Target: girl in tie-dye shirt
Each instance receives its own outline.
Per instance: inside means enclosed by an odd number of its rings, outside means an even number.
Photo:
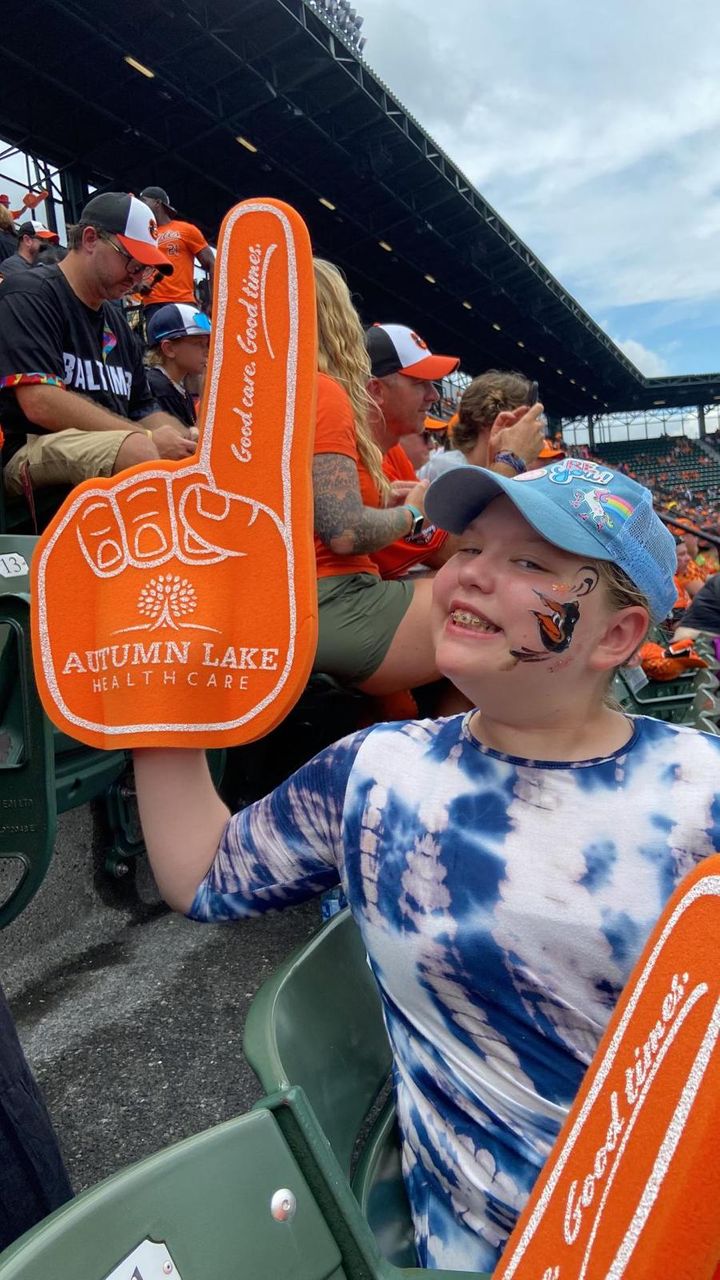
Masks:
[[[654,515],[648,491],[609,470],[578,462],[579,471],[562,463],[513,481],[473,467],[450,472],[429,490],[428,509],[433,522],[462,533],[460,550],[436,577],[435,631],[439,666],[481,710],[450,719],[374,726],[324,751],[265,799],[230,818],[212,790],[202,752],[137,752],[136,769],[143,826],[158,880],[169,901],[198,920],[233,920],[302,900],[341,881],[358,925],[380,990],[392,1048],[404,1170],[422,1266],[491,1271],[549,1151],[645,940],[675,885],[697,860],[720,849],[720,739],[648,719],[626,717],[606,702],[611,673],[637,650],[652,615],[673,604],[674,543]]]

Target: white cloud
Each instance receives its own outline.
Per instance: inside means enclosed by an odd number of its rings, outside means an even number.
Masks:
[[[720,257],[715,248],[720,230],[720,82],[716,65],[720,36],[720,6],[713,0],[694,0],[691,11],[672,0],[535,0],[446,0],[439,19],[436,0],[360,0],[369,63],[490,202],[593,315],[603,307],[720,297]]]
[[[643,374],[649,377],[659,377],[669,373],[670,369],[666,360],[661,356],[638,341],[632,338],[622,339],[610,335],[618,346]]]

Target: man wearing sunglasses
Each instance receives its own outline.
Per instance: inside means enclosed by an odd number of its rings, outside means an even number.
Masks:
[[[459,367],[459,357],[433,354],[423,339],[413,330],[403,325],[376,323],[366,330],[365,338],[371,369],[368,390],[371,402],[370,421],[375,438],[384,455],[383,468],[398,502],[418,502],[417,478],[413,465],[400,442],[405,438],[419,439],[431,406],[440,398],[442,381]],[[412,568],[420,565],[435,567],[444,560],[448,534],[425,522],[420,505],[425,500],[423,495],[419,497],[418,517],[409,534],[372,555],[383,578],[403,577]]]
[[[69,252],[61,263],[23,273],[0,285],[0,421],[4,430],[3,480],[10,495],[49,485],[73,485],[86,478],[112,475],[137,463],[161,458],[181,459],[193,454],[196,445],[180,422],[160,411],[148,384],[140,346],[115,303],[152,272],[172,273],[172,265],[157,246],[157,223],[145,203],[126,193],[106,193],[92,198],[82,211],[80,222],[68,232]]]

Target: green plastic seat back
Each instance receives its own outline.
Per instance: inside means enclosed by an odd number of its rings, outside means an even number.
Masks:
[[[351,1280],[342,1264],[340,1250],[271,1112],[259,1109],[175,1145],[123,1171],[64,1206],[23,1237],[0,1257],[0,1280],[103,1280],[145,1239],[166,1244],[175,1267],[169,1274],[187,1280],[230,1280],[235,1277],[270,1280],[289,1275],[295,1280]],[[297,1201],[295,1215],[282,1222],[270,1213],[274,1194],[287,1188]],[[133,1280],[133,1266],[127,1265],[127,1280]]]
[[[24,908],[40,887],[50,862],[55,841],[56,819],[51,730],[37,696],[32,667],[29,598],[29,564],[37,539],[30,537],[0,536],[0,860],[11,873],[2,882],[12,884],[0,906],[0,928],[7,926]]]
[[[370,1162],[394,1178],[390,1194],[378,1183],[376,1190],[383,1203],[373,1205],[370,1224],[362,1212],[366,1206],[351,1189],[302,1089],[293,1085],[266,1097],[256,1105],[272,1112],[310,1187],[340,1248],[348,1280],[434,1280],[492,1280],[488,1274],[463,1271],[417,1269],[410,1222],[405,1200],[398,1196],[394,1175],[398,1154],[393,1130],[394,1120],[393,1108],[387,1103],[378,1120],[378,1136]],[[383,1147],[390,1152],[390,1164],[385,1165],[380,1154]],[[402,1249],[392,1249],[401,1238],[405,1242]],[[387,1255],[383,1257],[378,1243],[387,1248]],[[393,1221],[393,1214],[397,1214],[401,1224]],[[382,1229],[374,1235],[376,1226]]]
[[[381,1013],[380,999],[367,959],[361,936],[348,910],[338,914],[304,946],[294,953],[262,987],[249,1011],[243,1048],[266,1093],[292,1085],[301,1085],[344,1173],[349,1172],[353,1147],[362,1124],[387,1081],[391,1066],[391,1053]]]

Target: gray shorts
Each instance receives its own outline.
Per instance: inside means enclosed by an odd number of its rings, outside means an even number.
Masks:
[[[324,672],[347,684],[360,685],[382,665],[396,631],[412,600],[413,586],[407,581],[386,581],[372,574],[353,574],[318,579],[319,635],[314,670]]]

